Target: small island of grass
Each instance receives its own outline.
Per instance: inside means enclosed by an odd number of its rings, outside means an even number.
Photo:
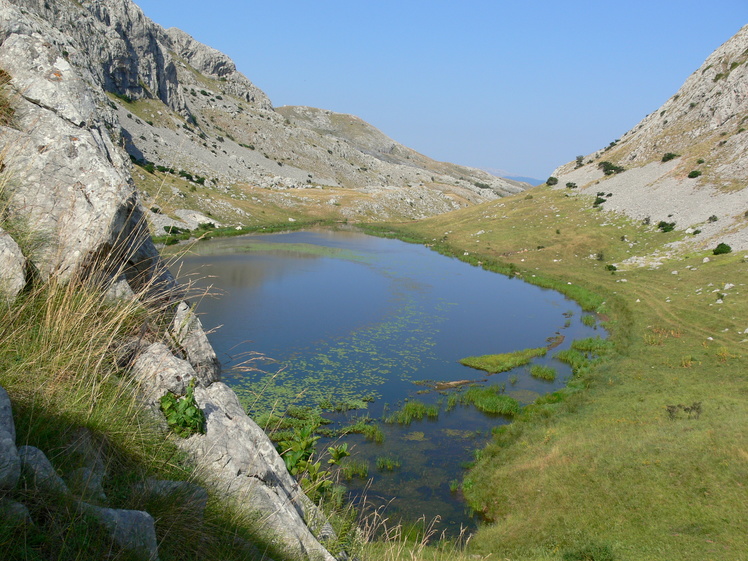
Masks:
[[[546,347],[525,349],[508,353],[484,355],[464,358],[459,361],[461,364],[493,374],[508,371],[516,367],[526,365],[535,357],[543,356],[548,352]]]

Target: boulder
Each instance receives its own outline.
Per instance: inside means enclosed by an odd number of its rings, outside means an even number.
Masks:
[[[16,487],[21,473],[21,462],[16,445],[16,435],[10,400],[8,395],[4,388],[0,387],[0,490],[11,490]]]
[[[51,495],[69,495],[70,492],[65,483],[56,471],[44,453],[38,448],[31,446],[22,446],[17,450],[21,460],[22,473],[28,480],[30,485],[42,492]]]
[[[189,305],[184,302],[179,302],[172,325],[171,334],[179,348],[183,350],[189,362],[196,371],[199,382],[205,386],[220,380],[221,366],[198,317],[194,313]]]
[[[280,549],[290,551],[295,558],[330,560],[334,559],[312,534],[304,521],[318,518],[316,509],[306,497],[296,481],[291,477],[273,444],[264,432],[244,411],[235,393],[223,383],[217,381],[206,388],[196,387],[195,397],[206,418],[206,434],[193,436],[179,444],[193,455],[195,461],[208,478],[213,481],[218,492],[244,510],[261,514],[267,533]]]
[[[132,364],[131,372],[134,380],[139,383],[139,390],[145,402],[158,410],[160,398],[168,392],[180,396],[185,394],[190,381],[197,376],[189,362],[175,357],[167,346],[162,343],[153,343],[140,353]]]
[[[23,526],[33,524],[32,518],[28,509],[24,504],[5,498],[0,498],[0,518],[3,522],[3,524],[11,526]]]
[[[87,467],[82,467],[69,472],[65,478],[68,487],[76,496],[85,501],[99,503],[106,503],[107,498],[102,485],[104,476],[103,472]]]
[[[104,508],[82,502],[78,504],[81,511],[97,519],[99,523],[109,531],[114,541],[124,549],[133,552],[144,560],[153,561],[158,561],[158,544],[155,529],[155,523],[153,517],[146,512],[131,510]]]
[[[24,287],[26,283],[25,267],[26,261],[21,249],[12,237],[0,227],[0,299],[5,299],[11,302]]]

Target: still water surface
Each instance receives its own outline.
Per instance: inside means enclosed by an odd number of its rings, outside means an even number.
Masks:
[[[224,367],[224,381],[235,389],[253,416],[271,409],[283,411],[290,405],[315,405],[324,399],[334,401],[368,398],[368,409],[330,415],[337,422],[366,414],[375,419],[400,407],[406,398],[443,404],[449,392],[438,392],[419,382],[469,380],[484,384],[506,384],[506,393],[525,403],[564,384],[570,373],[567,366],[553,359],[554,350],[532,363],[553,366],[559,374],[553,383],[533,379],[527,367],[491,376],[457,363],[460,358],[547,346],[549,338],[564,336],[557,350],[568,348],[572,340],[602,333],[581,323],[582,309],[563,295],[480,269],[420,246],[348,232],[311,231],[213,240],[198,243],[181,264],[181,279],[193,274],[198,286],[212,286],[218,297],[204,297],[196,308]],[[489,439],[491,427],[508,422],[506,418],[485,415],[470,407],[461,405],[447,412],[443,405],[438,420],[417,421],[408,426],[382,424],[386,441],[377,445],[356,434],[345,437],[357,458],[370,462],[369,482],[354,480],[346,485],[359,496],[366,485],[366,500],[376,505],[386,504],[390,517],[441,517],[446,528],[473,524],[458,493],[450,491],[450,480],[461,479],[465,465]],[[376,457],[396,457],[402,467],[389,473],[376,470]],[[239,368],[256,351],[272,360],[252,363],[259,371]],[[331,442],[320,441],[317,448],[324,450]]]

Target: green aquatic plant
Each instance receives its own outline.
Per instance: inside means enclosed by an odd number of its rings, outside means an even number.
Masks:
[[[534,357],[544,356],[547,352],[547,347],[540,347],[521,350],[507,353],[486,355],[463,358],[459,362],[464,365],[491,373],[498,373],[507,371],[519,366],[522,366],[530,362]]]
[[[393,424],[408,425],[415,420],[421,420],[425,417],[432,419],[438,418],[439,410],[438,405],[427,405],[417,400],[412,400],[405,403],[401,409],[384,418],[384,423]]]
[[[356,419],[356,422],[340,429],[340,435],[351,434],[362,434],[366,439],[374,442],[380,444],[384,442],[385,435],[380,426],[371,419],[367,417]]]
[[[368,478],[369,469],[369,465],[366,461],[355,458],[348,458],[340,464],[340,474],[343,479],[350,480],[356,477],[363,479]]]
[[[477,386],[472,386],[460,396],[460,402],[464,404],[472,404],[479,410],[485,413],[512,416],[518,414],[521,408],[519,402],[515,399],[507,395],[503,394],[504,389],[503,385]]]
[[[401,461],[393,457],[389,456],[380,456],[382,457],[377,457],[375,462],[378,470],[383,471],[393,471],[401,467]]]
[[[554,381],[556,377],[556,370],[552,367],[541,365],[533,365],[530,369],[530,375],[536,378],[548,381]]]

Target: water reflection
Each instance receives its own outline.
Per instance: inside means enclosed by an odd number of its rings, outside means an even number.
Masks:
[[[367,495],[412,518],[440,516],[448,525],[470,524],[458,495],[450,490],[450,481],[461,478],[463,464],[471,460],[473,451],[487,443],[492,427],[508,420],[481,414],[472,407],[458,405],[448,411],[444,404],[451,390],[433,390],[437,382],[472,381],[506,385],[506,392],[524,403],[561,386],[570,373],[568,367],[553,359],[553,351],[532,363],[552,366],[559,372],[554,382],[533,379],[526,368],[490,376],[457,363],[463,357],[555,345],[560,349],[568,348],[572,340],[596,334],[593,328],[582,325],[580,308],[562,295],[498,275],[437,254],[423,247],[349,232],[298,232],[199,242],[196,254],[183,259],[183,274],[208,273],[202,284],[213,284],[224,296],[203,300],[197,308],[207,329],[223,325],[209,337],[226,367],[225,379],[245,400],[255,415],[270,408],[284,409],[289,405],[374,397],[367,410],[335,414],[332,418],[341,423],[363,413],[376,419],[413,398],[442,406],[438,421],[417,421],[409,426],[383,425],[385,443],[370,443],[358,435],[346,437],[360,460],[369,462],[371,482]],[[249,351],[259,351],[279,362],[267,372],[233,373],[231,369]],[[376,470],[376,459],[385,455],[398,458],[402,465],[393,471]],[[356,480],[349,483],[354,492],[362,493],[366,483]],[[431,380],[431,385],[414,385],[414,381]]]

